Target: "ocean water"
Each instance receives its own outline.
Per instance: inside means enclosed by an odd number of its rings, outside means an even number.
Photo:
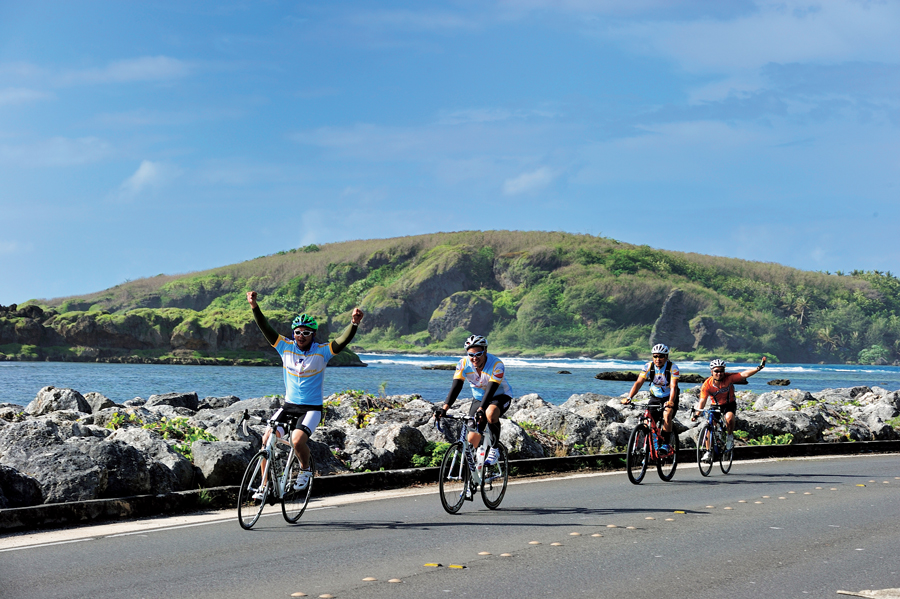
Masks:
[[[242,399],[284,393],[281,367],[203,366],[36,362],[0,362],[0,401],[23,405],[33,400],[39,389],[47,385],[72,388],[82,393],[97,391],[118,403],[137,397],[148,398],[151,394],[196,391],[199,397],[233,395]],[[325,381],[325,395],[348,389],[361,389],[377,394],[383,384],[386,395],[419,393],[428,401],[442,401],[450,387],[452,371],[422,370],[421,366],[456,363],[453,357],[374,354],[361,354],[361,359],[370,365],[365,368],[328,368]],[[596,380],[593,375],[603,370],[638,370],[644,362],[614,360],[505,358],[507,377],[516,396],[536,392],[549,402],[560,404],[573,394],[591,392],[615,396],[628,392],[633,383]],[[773,364],[752,378],[746,387],[758,393],[783,388],[766,385],[770,379],[791,379],[791,387],[813,392],[828,388],[877,385],[892,390],[900,389],[900,367],[792,364]],[[683,362],[678,364],[682,372],[708,375],[707,362]],[[754,366],[750,364],[729,364],[728,371],[738,371]],[[557,374],[562,369],[573,374]]]

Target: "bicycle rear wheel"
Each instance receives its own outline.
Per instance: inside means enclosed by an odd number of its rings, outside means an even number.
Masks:
[[[724,474],[728,474],[731,468],[733,459],[733,444],[731,449],[726,450],[723,445],[721,454],[720,455],[720,468]]]
[[[265,478],[265,471],[270,468],[268,462],[264,470],[262,461],[268,457],[265,451],[256,454],[250,461],[244,474],[238,494],[238,518],[240,526],[247,530],[251,529],[259,519],[268,498],[272,492],[271,483],[271,475],[268,479],[264,489],[261,481]],[[261,499],[254,499],[253,495],[262,489],[263,495]]]
[[[697,441],[697,459],[698,465],[701,475],[705,477],[709,475],[712,468],[713,461],[714,447],[715,442],[712,437],[712,433],[707,424],[701,426]]]
[[[462,442],[456,442],[446,451],[442,460],[439,477],[439,486],[442,505],[447,512],[451,514],[458,512],[466,498],[465,496],[470,474],[465,458]]]
[[[286,468],[287,475],[284,492],[282,499],[282,511],[284,519],[290,523],[296,523],[305,511],[309,501],[315,477],[315,462],[313,456],[309,457],[311,475],[305,488],[300,490],[294,489],[294,484],[301,470],[300,461],[296,453],[291,452],[288,464]]]
[[[640,484],[643,479],[646,472],[649,460],[649,428],[644,424],[639,424],[632,432],[629,438],[626,455],[626,469],[629,480],[634,484]]]
[[[668,454],[659,457],[656,464],[659,477],[664,481],[670,481],[673,477],[677,467],[678,459],[678,437],[674,429],[669,434],[668,443],[670,450]]]
[[[492,465],[484,465],[482,472],[481,494],[485,506],[492,510],[497,509],[502,501],[507,487],[508,479],[508,467],[507,450],[503,444],[498,443],[496,447],[499,454],[497,462]]]

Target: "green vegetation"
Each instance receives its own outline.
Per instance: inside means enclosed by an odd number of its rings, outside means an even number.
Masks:
[[[216,437],[202,428],[190,425],[187,418],[183,417],[174,418],[170,420],[164,417],[159,421],[154,423],[144,424],[142,428],[155,431],[161,434],[164,439],[172,439],[180,442],[173,444],[173,449],[185,456],[188,460],[192,460],[192,450],[191,446],[193,442],[198,440],[211,441],[218,441]]]
[[[168,348],[181,347],[195,351],[193,359],[251,360],[255,358],[223,355],[227,351],[244,351],[228,340],[256,333],[245,298],[246,290],[258,290],[262,307],[276,329],[285,332],[291,316],[301,310],[315,315],[332,336],[348,322],[350,309],[359,304],[368,314],[353,346],[369,351],[456,352],[469,332],[461,326],[438,339],[428,332],[428,324],[443,298],[464,290],[491,304],[492,325],[476,332],[490,335],[492,350],[504,355],[584,355],[631,359],[646,356],[648,337],[670,290],[682,288],[686,310],[695,325],[703,321],[724,334],[703,336],[705,345],[678,348],[673,358],[703,360],[716,356],[733,361],[756,361],[763,352],[773,361],[890,363],[900,359],[900,280],[889,272],[865,271],[838,273],[807,272],[773,264],[666,251],[599,237],[551,232],[476,231],[306,246],[203,272],[130,281],[98,293],[39,304],[55,311],[42,325],[58,333],[31,339],[20,318],[0,315],[0,339],[20,341],[0,346],[0,353],[13,359],[88,359],[60,342],[104,348],[105,354],[168,351],[159,355],[183,359]],[[73,342],[83,330],[99,331],[104,344]]]
[[[424,448],[424,454],[414,454],[410,460],[413,467],[429,467],[440,466],[442,460],[445,453],[451,444],[446,442],[428,442]]]
[[[790,432],[782,435],[775,436],[767,434],[755,439],[747,439],[748,445],[790,445],[793,441],[793,436]]]

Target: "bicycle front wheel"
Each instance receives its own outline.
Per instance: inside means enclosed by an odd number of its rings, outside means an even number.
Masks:
[[[668,442],[670,449],[669,453],[663,456],[660,456],[657,462],[657,469],[659,477],[664,481],[669,482],[673,477],[677,468],[678,458],[678,436],[674,429],[669,433]]]
[[[733,444],[731,449],[726,450],[723,445],[722,451],[720,455],[720,468],[724,474],[728,474],[731,468],[733,459]]]
[[[640,484],[643,479],[646,472],[649,460],[649,439],[650,431],[646,425],[640,423],[632,432],[629,438],[626,455],[626,469],[629,480],[634,484]]]
[[[705,477],[709,475],[711,471],[713,462],[714,446],[715,442],[712,437],[712,432],[706,424],[701,426],[697,441],[697,459],[698,465],[701,475]]]
[[[466,490],[469,484],[470,473],[465,459],[463,446],[462,442],[456,442],[446,451],[442,460],[439,477],[439,486],[442,506],[448,513],[453,514],[458,512],[466,498]]]
[[[497,462],[492,465],[484,465],[482,472],[481,494],[485,506],[492,510],[497,509],[502,501],[507,487],[508,479],[508,467],[507,450],[503,444],[498,443],[496,449],[499,455]]]
[[[295,452],[291,452],[288,464],[286,468],[286,476],[284,493],[282,497],[282,511],[284,519],[290,523],[296,523],[305,511],[309,501],[315,477],[315,462],[313,456],[309,456],[309,465],[311,473],[305,488],[296,489],[294,485],[301,471],[300,461]]]
[[[263,451],[258,453],[252,458],[245,471],[238,494],[238,518],[240,526],[247,530],[251,529],[259,519],[269,495],[272,491],[270,479],[264,487],[262,480],[266,479],[266,474],[269,464],[263,465],[263,461],[269,456]],[[261,491],[261,497],[253,498]]]

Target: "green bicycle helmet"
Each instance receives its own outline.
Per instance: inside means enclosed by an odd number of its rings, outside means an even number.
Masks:
[[[293,321],[291,327],[292,329],[296,329],[298,327],[305,327],[314,330],[318,330],[318,323],[314,318],[307,314],[303,313],[296,317]]]

